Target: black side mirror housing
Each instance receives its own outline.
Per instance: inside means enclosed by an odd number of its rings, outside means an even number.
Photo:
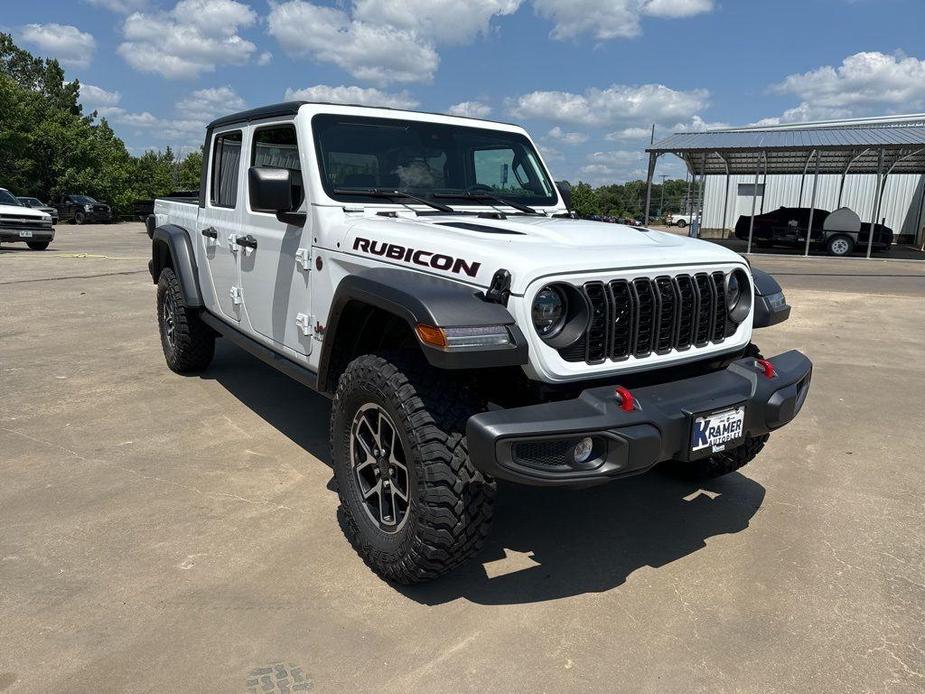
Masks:
[[[287,169],[254,166],[249,168],[248,175],[249,194],[251,208],[256,211],[273,212],[290,212],[293,206],[291,172]]]
[[[572,210],[572,196],[571,198],[572,187],[568,181],[563,180],[556,182],[556,186],[563,201],[568,209]]]

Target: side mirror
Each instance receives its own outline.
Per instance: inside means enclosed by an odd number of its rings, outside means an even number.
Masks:
[[[568,210],[572,210],[572,195],[571,197],[572,187],[568,181],[563,180],[556,182],[556,186]]]
[[[293,206],[291,172],[287,169],[260,167],[249,167],[248,175],[249,195],[251,208],[256,211],[273,212],[290,212]]]

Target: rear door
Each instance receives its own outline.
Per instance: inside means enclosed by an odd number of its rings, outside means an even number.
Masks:
[[[211,142],[205,203],[200,215],[198,228],[194,232],[203,252],[201,257],[205,257],[217,307],[223,316],[234,321],[240,321],[243,310],[243,300],[239,269],[239,258],[243,249],[237,242],[238,237],[243,236],[242,187],[242,163],[243,128],[232,128],[216,131]]]
[[[307,355],[311,352],[314,318],[310,315],[311,221],[306,222],[304,227],[278,219],[275,211],[254,209],[248,192],[242,205],[246,228],[256,247],[245,248],[240,255],[242,283],[247,318],[253,331],[302,355]],[[288,169],[292,183],[293,211],[306,212],[308,203],[302,181],[300,147],[294,123],[290,120],[278,120],[252,125],[248,136],[247,151],[248,166]],[[243,178],[247,180],[246,169]]]

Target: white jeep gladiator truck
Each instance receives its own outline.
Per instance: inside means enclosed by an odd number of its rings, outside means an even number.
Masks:
[[[812,363],[796,350],[765,360],[752,342],[753,330],[778,323],[790,314],[778,283],[720,245],[641,228],[578,220],[569,212],[567,191],[557,188],[528,134],[515,125],[434,114],[294,101],[222,117],[207,127],[200,199],[159,199],[148,222],[152,238],[151,276],[157,285],[157,316],[166,364],[181,374],[207,369],[218,337],[223,337],[331,399],[330,440],[332,463],[349,540],[372,569],[392,581],[410,583],[431,579],[456,567],[478,550],[489,530],[497,480],[536,485],[587,486],[643,472],[665,461],[687,475],[727,474],[753,459],[772,432],[794,419],[808,395]]]

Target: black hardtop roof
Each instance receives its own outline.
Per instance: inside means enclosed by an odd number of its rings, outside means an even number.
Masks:
[[[359,108],[390,110],[400,113],[405,112],[455,117],[450,114],[422,111],[417,111],[410,109],[397,109],[390,107],[343,103],[298,100],[278,103],[230,114],[214,120],[206,126],[210,129],[238,123],[245,123],[267,118],[296,114],[301,106],[308,104],[331,106],[345,106]],[[517,125],[500,121],[495,121],[488,119],[474,118],[466,116],[467,119],[507,125]]]

